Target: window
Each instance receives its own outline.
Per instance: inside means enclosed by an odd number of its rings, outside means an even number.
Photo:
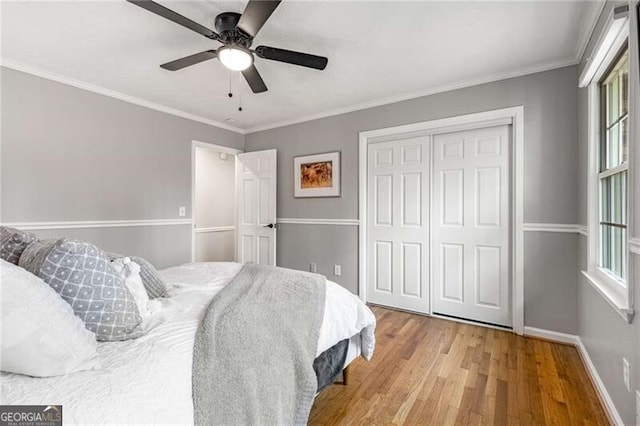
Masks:
[[[583,273],[587,280],[604,298],[617,313],[629,323],[633,317],[633,279],[628,270],[628,211],[631,183],[628,178],[629,170],[629,145],[630,141],[629,126],[630,83],[629,76],[629,29],[628,6],[622,5],[612,10],[579,78],[579,86],[588,89],[588,130],[589,154],[588,177],[588,268]]]
[[[599,266],[622,285],[627,281],[627,182],[628,160],[629,94],[629,57],[626,45],[610,69],[606,72],[599,84],[600,106],[599,181],[599,242],[598,246]]]

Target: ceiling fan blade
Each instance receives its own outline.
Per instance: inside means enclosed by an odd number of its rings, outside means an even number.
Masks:
[[[250,67],[242,71],[241,71],[245,79],[249,85],[253,93],[260,93],[264,92],[268,90],[258,71],[255,66],[256,65],[251,65]]]
[[[219,38],[218,34],[211,30],[161,5],[151,0],[126,0],[129,2],[155,14],[174,22],[211,39],[218,40]]]
[[[176,71],[195,64],[208,60],[213,59],[217,57],[217,52],[214,50],[210,50],[191,55],[180,59],[176,60],[160,65],[161,68],[171,71]]]
[[[328,62],[328,58],[324,57],[282,49],[265,46],[259,46],[255,49],[255,53],[261,58],[297,65],[316,69],[320,70],[324,70]]]
[[[281,0],[250,0],[245,9],[237,25],[238,28],[251,37],[255,37],[264,24],[281,2]]]

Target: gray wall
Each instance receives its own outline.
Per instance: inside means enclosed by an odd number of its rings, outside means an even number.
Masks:
[[[523,105],[525,110],[524,221],[529,222],[574,224],[577,220],[578,185],[577,138],[577,67],[568,67],[560,69],[462,89],[247,135],[244,148],[248,151],[278,148],[278,216],[285,218],[321,218],[358,219],[358,133],[363,131],[514,106]],[[576,256],[565,251],[576,247],[576,236],[568,234],[528,236],[525,241],[525,325],[576,334],[577,330]],[[347,230],[340,226],[283,225],[278,234],[279,242],[286,241],[288,245],[278,244],[278,265],[306,270],[310,262],[318,262],[318,271],[337,281],[352,291],[357,291],[357,257],[345,257],[345,253],[358,253],[357,227]],[[297,199],[293,198],[293,156],[338,150],[342,153],[342,194],[341,198]],[[342,277],[332,276],[333,264],[342,264]]]
[[[220,152],[209,149],[195,148],[195,222],[196,228],[205,228],[235,226],[235,156],[229,154],[226,160],[220,159]],[[199,262],[210,261],[233,261],[235,257],[235,231],[215,231],[217,232],[195,233],[195,261]]]
[[[191,140],[198,140],[242,149],[244,142],[243,135],[167,114],[2,67],[2,98],[1,217],[3,222],[27,222],[178,219],[178,206],[187,207],[187,218],[191,217]],[[81,236],[105,248],[147,256],[160,267],[190,261],[190,226],[157,226],[143,229],[125,228],[116,231],[112,228],[84,230]],[[60,230],[45,232],[47,236],[79,235],[77,231]],[[129,241],[115,239],[116,234]]]
[[[588,352],[595,367],[625,424],[636,424],[635,390],[640,389],[640,320],[638,316],[637,307],[640,300],[640,256],[630,253],[630,267],[637,271],[635,277],[635,294],[636,316],[631,324],[627,324],[589,283],[579,271],[586,270],[588,259],[588,239],[584,236],[579,236],[579,268],[576,274],[578,278],[578,333]],[[587,210],[588,108],[587,89],[580,89],[578,94],[579,104],[579,147],[578,151],[579,165],[579,190],[578,219],[582,225],[587,225]],[[637,116],[636,123],[640,124],[640,93],[638,89],[638,68],[636,18],[632,9],[632,37],[630,42],[632,70],[631,80],[633,85],[631,99],[636,102],[631,107]],[[623,2],[608,2],[602,13],[579,68],[583,68],[596,43],[611,9]],[[635,177],[631,187],[635,192],[635,200],[640,200],[640,158],[637,152],[640,139],[640,126],[636,125],[635,132],[635,141],[631,141],[636,156],[634,165]],[[622,358],[627,358],[631,366],[631,392],[627,391],[623,383]],[[631,210],[631,215],[635,215],[635,228],[631,230],[631,235],[640,236],[640,208],[636,207]]]
[[[525,222],[586,224],[587,128],[587,91],[577,89],[577,75],[585,64],[467,88],[243,136],[224,130],[148,109],[8,69],[2,68],[2,98],[1,216],[3,222],[165,219],[178,218],[177,206],[186,206],[190,218],[190,141],[194,139],[249,150],[278,148],[278,217],[358,219],[358,132],[518,105],[525,106]],[[635,401],[633,392],[627,392],[622,382],[622,356],[629,360],[632,367],[632,391],[640,386],[640,319],[627,325],[579,273],[586,268],[587,238],[568,234],[526,233],[525,238],[525,325],[579,335],[626,425],[635,423]],[[357,227],[317,225],[284,225],[278,234],[278,264],[306,270],[310,262],[317,262],[319,272],[357,292]],[[92,241],[109,250],[145,256],[161,267],[189,261],[190,231],[188,225],[98,229],[75,229],[37,232],[46,239],[63,235]],[[342,151],[342,197],[325,199],[293,199],[292,165],[294,156],[337,150]],[[633,58],[635,113],[640,124],[637,57]],[[607,4],[585,54],[587,59],[613,3]],[[635,174],[635,198],[640,200],[640,173]],[[342,264],[342,277],[332,276],[332,265]],[[631,266],[640,272],[640,256],[631,256]],[[635,222],[640,224],[640,207],[633,210]],[[636,155],[634,169],[640,171],[640,155]],[[638,40],[633,31],[631,47],[636,49]],[[636,300],[640,300],[640,283],[636,283]],[[640,126],[635,126],[636,144],[640,137]],[[639,226],[634,227],[633,235],[640,238]]]

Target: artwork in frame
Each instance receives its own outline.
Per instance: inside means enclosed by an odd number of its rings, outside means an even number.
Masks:
[[[332,152],[305,156],[294,157],[294,197],[338,197],[341,195],[340,162],[340,152]]]

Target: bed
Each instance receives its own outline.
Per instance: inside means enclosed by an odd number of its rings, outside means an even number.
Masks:
[[[64,422],[77,424],[98,423],[123,424],[143,423],[150,424],[193,424],[192,379],[192,359],[195,334],[204,313],[212,298],[233,279],[242,266],[236,263],[193,263],[160,271],[162,276],[172,288],[170,297],[159,299],[157,309],[145,324],[146,332],[141,338],[119,342],[106,342],[97,344],[101,369],[48,378],[36,378],[15,374],[1,373],[2,404],[28,405],[37,404],[55,404],[64,406]],[[369,309],[355,296],[335,283],[327,281],[324,315],[318,341],[317,356],[342,340],[349,339],[345,367],[358,356],[371,357],[375,343],[374,337],[375,318]]]

